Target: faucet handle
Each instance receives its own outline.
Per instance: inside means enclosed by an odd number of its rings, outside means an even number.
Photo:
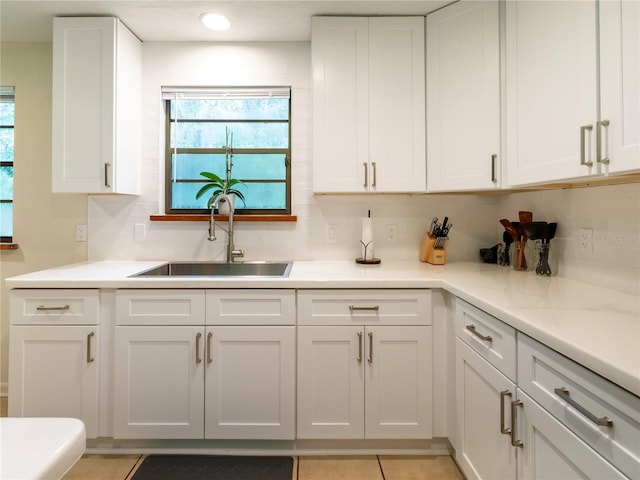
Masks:
[[[244,250],[240,249],[233,249],[231,253],[231,257],[232,261],[236,258],[240,258],[244,257]]]

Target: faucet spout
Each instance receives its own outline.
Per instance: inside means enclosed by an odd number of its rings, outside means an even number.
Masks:
[[[211,204],[211,211],[209,223],[209,228],[208,241],[216,241],[215,228],[215,222],[214,211],[220,200],[224,200],[229,206],[227,237],[226,254],[226,262],[231,263],[238,257],[244,257],[244,251],[240,249],[236,250],[234,244],[234,231],[233,224],[235,210],[233,198],[231,194],[221,193],[215,196]]]

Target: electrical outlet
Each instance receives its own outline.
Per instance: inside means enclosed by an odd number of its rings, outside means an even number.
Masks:
[[[589,228],[579,228],[579,252],[584,255],[591,255],[593,252],[593,229]]]
[[[78,242],[86,242],[87,240],[87,225],[85,224],[78,224],[76,225],[75,234],[75,240]]]
[[[336,243],[337,241],[337,227],[335,224],[331,224],[327,226],[327,242],[330,243]]]
[[[393,242],[396,240],[397,234],[397,226],[394,224],[390,224],[386,226],[386,239],[389,241]]]

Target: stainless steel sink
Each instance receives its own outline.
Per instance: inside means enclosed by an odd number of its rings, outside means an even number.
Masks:
[[[169,262],[169,263],[132,275],[132,277],[163,276],[209,276],[213,277],[222,276],[227,277],[231,276],[244,277],[288,277],[292,264],[289,262],[245,262],[231,263],[209,262]]]

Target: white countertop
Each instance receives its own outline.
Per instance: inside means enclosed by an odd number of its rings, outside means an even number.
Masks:
[[[167,261],[107,261],[75,264],[13,277],[5,280],[10,288],[333,288],[442,288],[471,303],[628,390],[640,397],[640,297],[564,278],[535,276],[532,272],[517,272],[510,268],[488,264],[465,262],[436,266],[416,261],[390,261],[374,266],[362,266],[350,261],[295,261],[288,278],[240,277],[128,277],[133,274],[158,266]]]

